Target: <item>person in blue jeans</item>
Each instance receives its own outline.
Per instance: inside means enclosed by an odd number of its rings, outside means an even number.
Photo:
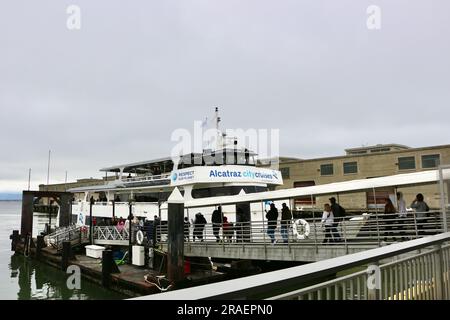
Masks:
[[[281,233],[283,240],[284,243],[288,243],[288,228],[291,223],[292,218],[292,214],[290,209],[287,207],[286,203],[282,203],[281,218],[281,223],[280,221],[281,227]]]
[[[275,230],[277,226],[278,213],[278,209],[276,208],[274,203],[270,203],[270,210],[266,212],[266,218],[268,221],[268,226],[267,233],[271,239],[271,243],[274,244],[276,243],[275,234]]]

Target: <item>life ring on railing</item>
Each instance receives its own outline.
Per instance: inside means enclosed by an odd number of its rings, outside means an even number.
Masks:
[[[144,235],[142,231],[140,229],[138,232],[137,230],[136,236],[136,240],[139,245],[141,245],[143,243],[144,239]]]
[[[310,233],[310,226],[308,222],[306,220],[302,219],[298,219],[294,221],[293,226],[293,233],[297,238],[298,240],[302,240],[308,238]]]

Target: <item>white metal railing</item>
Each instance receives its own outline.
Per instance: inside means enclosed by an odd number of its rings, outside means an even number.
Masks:
[[[129,239],[129,231],[125,228],[119,228],[115,226],[98,226],[94,227],[94,235],[93,233],[94,240],[111,241],[128,241]]]
[[[444,232],[441,212],[437,211],[426,212],[427,218],[417,218],[417,213],[408,213],[406,217],[401,217],[397,214],[389,214],[375,213],[363,215],[349,216],[342,218],[336,218],[333,225],[326,225],[322,222],[321,214],[317,213],[318,218],[308,218],[302,219],[307,225],[302,225],[297,219],[282,221],[277,221],[273,234],[277,242],[273,243],[267,220],[246,222],[232,222],[228,224],[214,224],[210,223],[198,225],[194,224],[185,227],[185,241],[190,245],[204,245],[216,244],[236,246],[241,245],[257,244],[282,246],[309,245],[317,248],[322,247],[358,245],[369,245],[380,246],[396,242],[401,242]],[[157,242],[167,242],[168,226],[164,224],[157,227]]]
[[[380,278],[379,285],[375,290],[379,290],[378,295],[373,293],[374,289],[368,289],[368,275],[367,270],[357,272],[335,279],[274,297],[272,299],[318,300],[361,300],[370,299],[399,300],[423,300],[450,299],[450,247],[449,244],[430,249],[425,252],[416,254],[381,265],[379,274]]]

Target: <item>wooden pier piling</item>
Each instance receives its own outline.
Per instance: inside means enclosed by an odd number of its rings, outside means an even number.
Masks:
[[[177,282],[183,280],[185,276],[184,271],[184,198],[176,187],[168,199],[168,261],[167,259],[168,264],[167,269],[169,282]]]
[[[17,243],[19,242],[20,238],[19,231],[14,229],[12,235],[10,235],[11,243],[11,251],[16,251]]]
[[[62,252],[61,267],[62,271],[66,271],[66,270],[68,266],[69,260],[71,257],[71,242],[69,241],[63,241],[62,244]]]
[[[42,247],[43,249],[46,246],[44,240],[44,236],[40,235],[37,236],[36,253],[36,258],[39,259],[41,258]]]
[[[107,249],[102,251],[102,279],[101,281],[103,286],[107,288],[110,287],[111,283],[111,274],[114,273],[120,273],[120,271],[115,262],[113,258],[113,255],[112,250]]]

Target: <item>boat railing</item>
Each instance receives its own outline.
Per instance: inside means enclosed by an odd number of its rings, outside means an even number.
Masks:
[[[120,181],[127,183],[136,182],[154,181],[157,180],[166,180],[170,178],[171,174],[172,173],[163,173],[165,174],[153,175],[149,175],[130,177],[132,178],[123,177]]]
[[[94,235],[93,233],[94,240],[107,241],[125,241],[129,240],[129,231],[125,227],[121,228],[116,226],[98,226],[94,227]]]

